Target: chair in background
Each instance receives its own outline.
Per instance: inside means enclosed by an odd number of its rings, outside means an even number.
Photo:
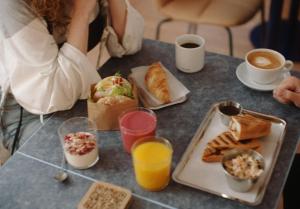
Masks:
[[[228,33],[229,53],[232,57],[233,53],[233,48],[232,33],[230,27],[239,25],[243,24],[247,22],[255,15],[258,10],[261,10],[261,22],[263,30],[262,35],[262,40],[264,40],[265,23],[264,16],[264,0],[155,0],[159,10],[166,18],[160,21],[157,26],[156,31],[156,39],[158,40],[160,35],[160,31],[161,27],[164,23],[176,20],[184,21],[189,22],[188,33],[197,33],[197,24],[206,24],[224,27]]]

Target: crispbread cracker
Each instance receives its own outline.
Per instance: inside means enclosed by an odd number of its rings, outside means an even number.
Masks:
[[[111,184],[103,182],[94,182],[79,203],[77,209],[126,209],[129,205],[130,201],[132,197],[132,192],[127,189]]]

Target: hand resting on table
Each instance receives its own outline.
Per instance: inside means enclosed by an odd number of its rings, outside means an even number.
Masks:
[[[296,77],[292,76],[290,76],[282,81],[280,85],[273,91],[273,97],[280,102],[284,104],[287,104],[292,103],[296,106],[300,108],[300,79]]]

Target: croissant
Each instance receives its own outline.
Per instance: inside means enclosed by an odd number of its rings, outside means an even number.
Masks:
[[[153,63],[149,68],[145,76],[145,83],[148,90],[152,95],[164,104],[168,103],[171,101],[170,97],[170,93],[168,84],[166,72],[164,71],[159,63]]]
[[[258,118],[248,114],[245,114],[241,115],[233,116],[231,121],[229,125],[229,129],[232,134],[236,140],[243,140],[253,138],[257,138],[266,136],[270,134],[271,128],[271,122],[263,119]]]

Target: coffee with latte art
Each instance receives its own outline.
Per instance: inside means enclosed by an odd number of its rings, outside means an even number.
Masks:
[[[287,74],[293,67],[293,62],[289,60],[286,60],[284,56],[275,50],[263,48],[257,48],[259,49],[254,49],[250,51],[245,55],[245,59],[247,74],[252,81],[259,84],[270,84],[274,82],[280,78],[281,80],[283,77],[283,75],[289,75]]]
[[[270,70],[275,69],[281,66],[282,64],[279,58],[274,54],[270,52],[262,51],[255,51],[251,53],[247,56],[247,58],[248,62],[252,65],[258,68],[266,70]]]

